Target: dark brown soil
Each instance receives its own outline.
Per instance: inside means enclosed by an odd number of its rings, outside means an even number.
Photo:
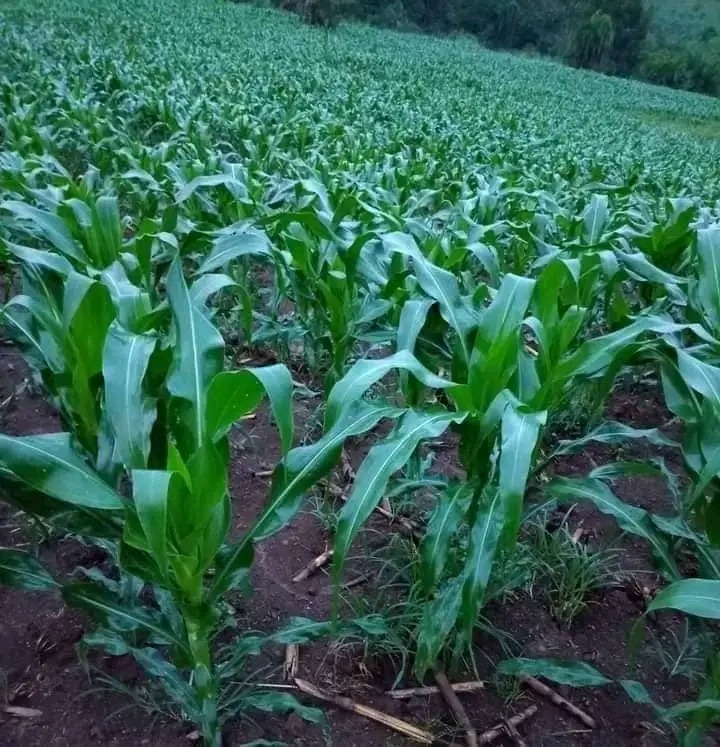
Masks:
[[[193,727],[163,714],[143,711],[127,697],[90,680],[74,650],[88,624],[83,616],[66,608],[55,595],[0,588],[0,743],[10,746],[57,745],[188,745]],[[682,679],[667,679],[657,658],[643,651],[638,668],[628,668],[628,632],[642,610],[642,600],[621,584],[603,593],[570,629],[553,619],[540,600],[523,595],[486,611],[493,624],[513,637],[519,656],[584,659],[612,678],[639,678],[658,702],[671,705],[693,695]],[[672,735],[657,728],[650,709],[633,704],[618,685],[585,690],[557,689],[597,719],[597,728],[591,731],[547,701],[526,692],[511,700],[499,696],[492,687],[460,698],[479,732],[535,702],[539,712],[520,728],[528,745],[672,745]],[[328,575],[321,571],[300,584],[291,582],[294,574],[325,549],[326,533],[316,515],[307,510],[290,527],[257,548],[252,597],[233,600],[239,628],[273,632],[294,615],[323,620],[330,616],[331,596]],[[360,650],[333,651],[324,643],[302,648],[299,675],[322,687],[344,694],[441,735],[444,743],[463,740],[443,702],[435,696],[396,702],[382,693],[394,679],[389,663],[370,658],[363,662]],[[327,708],[327,730],[305,724],[296,716],[283,717],[252,714],[254,720],[229,724],[226,744],[238,745],[257,739],[278,740],[293,744],[398,745],[411,743],[383,726],[338,709]],[[233,436],[232,490],[238,534],[256,516],[265,499],[269,480],[263,475],[278,457],[277,437],[267,415],[259,412],[256,419],[245,421]],[[0,346],[0,432],[18,435],[60,430],[59,417],[29,382],[27,369],[14,348]],[[669,421],[652,387],[616,394],[610,405],[610,415],[635,425],[650,426]],[[71,539],[53,539],[40,544],[40,556],[57,575],[68,576],[77,566],[102,564],[102,554]],[[625,500],[660,513],[670,513],[669,499],[662,484],[644,478],[624,481],[617,489]],[[0,545],[22,547],[36,538],[23,518],[0,508]],[[606,539],[618,534],[613,521],[586,506],[578,506],[572,515],[592,537]],[[143,678],[130,661],[106,657],[93,659],[93,665],[132,688],[143,687]],[[643,544],[622,538],[624,568],[642,573],[650,586],[655,579],[652,563]],[[600,463],[614,457],[610,449],[598,449],[555,465],[558,474],[584,474],[590,459]],[[283,651],[269,651],[260,663],[264,679],[278,681]],[[318,400],[298,401],[298,419],[310,427]],[[4,704],[38,709],[42,714],[31,718],[8,715]],[[501,657],[495,642],[479,638],[478,645],[492,659]],[[438,458],[444,470],[454,469],[450,450],[440,450]],[[489,677],[493,667],[479,654],[480,676]],[[350,565],[348,577],[357,576],[364,568]],[[392,531],[380,520],[375,527]]]

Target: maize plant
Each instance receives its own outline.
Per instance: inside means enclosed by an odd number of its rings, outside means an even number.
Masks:
[[[339,460],[344,439],[371,429],[383,416],[393,415],[393,408],[347,407],[317,443],[293,449],[292,378],[283,366],[223,371],[223,339],[197,303],[183,276],[181,260],[174,260],[167,277],[167,301],[173,318],[168,336],[132,332],[114,320],[105,331],[106,339],[98,360],[106,391],[100,407],[106,431],[113,436],[112,458],[128,477],[129,489],[120,493],[85,459],[94,452],[77,448],[85,422],[70,421],[73,432],[25,437],[0,436],[0,477],[10,485],[9,495],[19,508],[111,549],[122,576],[151,591],[152,603],[137,593],[131,604],[118,585],[96,581],[60,583],[26,552],[1,550],[1,581],[29,589],[61,589],[66,602],[87,609],[101,623],[102,635],[91,635],[87,642],[102,645],[112,654],[131,653],[150,675],[159,677],[169,696],[178,702],[186,716],[198,724],[208,744],[220,744],[218,707],[219,679],[211,642],[220,628],[223,596],[243,585],[252,563],[253,545],[282,528],[300,508],[304,493]],[[232,507],[228,491],[229,430],[235,421],[256,409],[267,393],[285,454],[274,474],[267,506],[239,542],[227,543]],[[153,370],[153,355],[167,362],[163,373]],[[46,253],[50,267],[59,258]]]
[[[353,538],[382,497],[390,476],[413,461],[420,441],[436,438],[450,426],[459,433],[458,458],[465,471],[465,485],[452,484],[438,497],[419,550],[425,613],[416,634],[416,670],[420,676],[442,656],[459,653],[469,643],[496,556],[511,552],[519,530],[526,487],[533,470],[547,413],[562,405],[569,390],[583,380],[598,378],[607,393],[619,367],[641,348],[642,340],[659,325],[651,318],[640,318],[616,332],[583,341],[582,332],[588,310],[578,305],[580,289],[572,261],[559,259],[546,265],[535,280],[506,274],[497,290],[479,287],[471,297],[462,294],[455,276],[428,261],[408,236],[394,234],[383,237],[386,246],[410,260],[414,279],[426,297],[406,302],[397,335],[398,353],[384,360],[358,362],[328,395],[325,427],[331,427],[344,399],[361,396],[391,370],[398,370],[408,408],[389,437],[372,448],[359,470],[352,493],[340,513],[334,548],[336,566],[339,574]],[[428,371],[449,376],[440,389],[443,407],[426,410]],[[456,564],[447,562],[459,537],[463,546]],[[442,378],[429,385],[436,390]]]

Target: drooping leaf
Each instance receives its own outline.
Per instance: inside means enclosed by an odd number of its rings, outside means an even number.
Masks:
[[[629,440],[644,439],[653,445],[678,448],[678,443],[667,437],[657,429],[639,429],[616,421],[606,421],[592,431],[584,436],[571,441],[563,441],[558,448],[554,450],[553,456],[557,456],[577,453],[585,448],[588,443],[598,443],[614,445],[624,443]]]
[[[11,586],[30,591],[55,590],[59,585],[47,570],[38,560],[28,553],[18,550],[6,548],[0,548],[0,586]]]
[[[67,584],[62,589],[63,596],[68,603],[83,608],[100,619],[105,624],[113,628],[126,631],[141,630],[152,635],[159,642],[177,646],[179,651],[186,651],[186,646],[163,621],[160,615],[147,606],[128,606],[114,594],[98,584],[84,582]]]
[[[241,232],[233,233],[222,233],[214,240],[211,252],[200,266],[198,273],[205,274],[226,266],[233,260],[243,256],[253,255],[260,256],[269,256],[271,252],[269,241],[264,233],[255,229],[249,228]]]
[[[342,379],[331,390],[326,404],[325,425],[326,430],[331,429],[345,411],[365,394],[372,386],[378,382],[393,369],[409,371],[425,385],[432,388],[445,389],[454,386],[452,382],[435,375],[427,369],[407,350],[402,350],[383,359],[362,359],[356,362]]]
[[[647,512],[639,507],[628,505],[617,497],[604,483],[597,479],[567,478],[555,478],[546,488],[547,494],[565,502],[575,502],[579,500],[590,500],[601,512],[614,517],[621,529],[646,540],[651,546],[664,574],[672,579],[680,578],[680,574],[674,559],[670,552],[666,541],[656,530]]]
[[[19,437],[12,437],[0,434],[0,468],[4,468],[26,484],[39,491],[66,503],[94,509],[111,510],[121,510],[124,505],[122,500],[83,460],[72,447],[69,433]]]
[[[214,377],[209,388],[207,398],[207,428],[211,438],[217,439],[225,435],[233,423],[243,416],[254,411],[261,401],[263,396],[267,393],[276,423],[280,432],[283,452],[287,452],[292,445],[293,431],[292,399],[293,389],[292,375],[284,365],[277,364],[268,366],[221,373]]]
[[[541,677],[561,685],[576,687],[587,687],[602,686],[613,683],[611,679],[603,675],[594,667],[582,661],[554,659],[539,659],[515,658],[500,662],[497,667],[497,673],[504,676],[520,676]]]
[[[2,208],[9,211],[25,225],[28,232],[48,241],[64,256],[85,265],[88,260],[81,248],[73,238],[65,223],[59,216],[23,202],[9,200],[0,204]]]
[[[684,579],[675,582],[659,592],[647,607],[648,612],[663,609],[674,609],[690,615],[711,619],[720,619],[720,580],[708,579]]]

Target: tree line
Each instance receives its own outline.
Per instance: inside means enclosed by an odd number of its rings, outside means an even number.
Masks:
[[[487,46],[561,58],[570,64],[611,74],[637,77],[660,84],[720,96],[720,37],[716,29],[708,27],[698,39],[672,44],[650,32],[651,13],[643,0],[546,0],[540,4],[535,0],[271,0],[276,6],[296,12],[309,23],[331,27],[344,19],[354,19],[380,26],[442,34],[462,33],[474,36]]]

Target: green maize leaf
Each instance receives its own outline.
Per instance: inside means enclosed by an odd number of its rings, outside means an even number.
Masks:
[[[170,505],[171,520],[182,540],[185,554],[197,553],[198,557],[206,557],[216,551],[217,547],[213,548],[212,553],[204,545],[206,530],[210,530],[208,538],[213,542],[217,540],[216,533],[211,525],[215,524],[214,529],[221,529],[224,523],[225,505],[228,491],[227,458],[227,445],[221,442],[217,444],[207,441],[193,453],[187,461],[187,468],[191,481],[191,493],[187,497],[183,491],[173,493]]]
[[[101,283],[93,281],[78,273],[73,272],[67,277],[63,301],[63,321],[65,332],[71,337],[78,363],[81,363],[88,378],[102,371],[102,359],[105,340],[109,328],[115,316],[113,305],[107,288]]]
[[[0,548],[0,586],[10,586],[30,591],[55,590],[59,585],[37,559],[25,552],[7,548]]]
[[[18,201],[6,201],[0,204],[0,208],[8,210],[26,226],[26,230],[32,235],[46,240],[66,258],[74,260],[84,266],[88,264],[88,259],[84,252],[73,238],[65,223],[59,216]]]
[[[190,294],[194,305],[200,307],[205,306],[212,295],[228,287],[236,286],[235,281],[226,274],[213,273],[209,273],[199,277],[190,288]]]
[[[667,486],[676,500],[680,501],[680,487],[678,477],[667,466],[664,459],[657,457],[641,461],[622,461],[601,465],[591,470],[587,477],[610,481],[626,476],[637,475],[659,477],[665,480]]]
[[[632,702],[651,706],[658,714],[662,709],[655,704],[645,686],[641,683],[635,680],[621,680],[618,682]]]
[[[222,233],[214,240],[211,252],[203,262],[198,270],[200,274],[209,273],[219,268],[227,266],[231,261],[240,257],[249,255],[260,256],[271,256],[271,248],[267,236],[257,229],[247,228],[245,230],[234,233]]]
[[[487,274],[489,282],[493,287],[499,285],[501,275],[497,252],[493,247],[479,242],[469,244],[467,248],[479,262]]]
[[[173,479],[181,479],[177,473],[155,470],[134,469],[132,474],[134,506],[149,549],[162,574],[166,576],[168,565],[168,507],[170,488],[170,484]]]
[[[108,331],[103,356],[103,376],[105,387],[105,409],[114,437],[114,447],[117,460],[129,469],[141,469],[147,465],[151,447],[151,432],[157,416],[156,402],[147,395],[143,385],[152,355],[156,347],[157,339],[149,335],[142,335],[131,333],[114,321]]]
[[[148,647],[140,648],[130,647],[128,652],[145,671],[149,675],[159,682],[168,695],[177,703],[183,705],[193,720],[197,720],[201,710],[196,693],[189,685],[184,678],[182,671],[165,659],[158,649]]]
[[[83,608],[114,630],[123,631],[136,631],[143,630],[152,635],[157,642],[176,646],[179,650],[187,653],[186,645],[165,623],[161,616],[150,608],[127,605],[114,594],[98,584],[88,582],[67,584],[62,589],[63,598],[69,604]]]
[[[226,435],[233,423],[243,416],[254,411],[260,403],[264,394],[267,394],[276,423],[280,432],[283,454],[291,448],[293,437],[293,415],[292,411],[293,381],[289,370],[282,364],[257,368],[248,368],[237,371],[218,373],[211,382],[207,396],[207,430],[211,438],[215,440]]]
[[[585,436],[571,441],[563,441],[559,447],[553,451],[552,457],[563,455],[578,453],[589,443],[598,443],[615,445],[624,443],[630,440],[641,439],[646,440],[653,445],[678,448],[679,444],[665,436],[657,429],[638,429],[616,421],[606,421]]]
[[[565,380],[575,376],[595,376],[607,370],[619,359],[633,351],[633,345],[639,337],[650,330],[654,330],[656,326],[650,318],[641,317],[623,329],[598,337],[586,340],[576,351],[564,359],[557,367],[556,377],[560,380]]]
[[[417,651],[414,669],[417,677],[421,681],[426,671],[436,666],[437,660],[439,655],[456,625],[461,612],[463,600],[463,577],[458,577],[443,583],[436,597],[432,600],[424,604],[423,617],[417,631]]]
[[[23,349],[28,357],[37,368],[45,367],[50,370],[57,371],[62,369],[61,354],[54,335],[44,333],[42,329],[36,331],[32,316],[37,316],[36,304],[27,296],[18,295],[11,299],[1,311],[0,319],[7,324],[10,331]],[[54,327],[54,321],[50,319],[51,328]]]
[[[664,609],[674,609],[694,616],[711,619],[720,619],[720,580],[692,579],[684,579],[675,582],[659,592],[646,608],[648,612]]]
[[[72,447],[70,435],[65,433],[21,437],[12,437],[0,434],[0,468],[6,469],[24,483],[41,492],[66,503],[93,509],[112,510],[121,510],[124,506],[122,499],[84,462]]]
[[[679,703],[664,710],[661,716],[663,721],[672,721],[681,718],[683,719],[695,716],[702,712],[709,712],[720,715],[720,700],[712,699],[699,699],[701,700]]]
[[[396,344],[396,350],[407,350],[414,353],[416,341],[426,321],[428,312],[435,301],[428,299],[411,299],[404,304],[401,313],[397,331]]]
[[[292,695],[288,693],[259,691],[243,695],[242,700],[243,708],[253,708],[258,710],[275,714],[281,714],[294,713],[305,721],[315,724],[324,724],[326,720],[324,713],[320,709],[303,705]]]
[[[483,413],[491,404],[500,391],[504,389],[518,370],[521,362],[521,325],[532,296],[534,281],[512,275],[507,275],[491,304],[482,316],[469,363],[468,382],[472,395],[473,409]]]
[[[470,532],[470,540],[465,565],[462,590],[462,604],[460,613],[466,635],[473,629],[491,573],[496,554],[501,544],[501,538],[506,526],[506,522],[501,491],[491,488],[489,497],[481,496],[482,504]]]
[[[382,498],[390,477],[407,463],[421,441],[438,437],[453,423],[461,422],[465,414],[441,412],[435,414],[410,411],[401,419],[392,435],[370,449],[357,473],[350,496],[340,511],[334,544],[334,571],[336,579],[340,579],[345,559],[353,541],[361,527],[372,513]]]
[[[168,274],[167,292],[175,323],[177,336],[172,365],[167,382],[167,387],[172,396],[185,400],[187,426],[196,446],[203,444],[206,438],[206,393],[212,379],[222,369],[224,345],[222,336],[193,302],[183,276],[181,260],[178,255],[173,262]]]
[[[390,407],[375,407],[362,403],[350,409],[344,417],[315,444],[291,449],[274,472],[268,501],[263,511],[241,541],[232,546],[222,558],[215,576],[212,591],[213,598],[217,598],[234,585],[247,571],[246,563],[251,562],[253,544],[270,536],[285,526],[297,513],[308,490],[334,467],[340,458],[342,447],[347,438],[371,431],[384,418],[398,416],[398,410]]]
[[[683,379],[692,389],[720,406],[720,368],[711,365],[701,361],[678,348],[677,352],[678,368]]]
[[[503,531],[507,543],[513,547],[519,529],[523,511],[523,501],[533,456],[539,438],[541,426],[546,422],[546,413],[523,413],[509,403],[502,416],[500,454],[498,472],[498,490],[502,498],[505,527]]]
[[[667,518],[654,514],[650,516],[653,523],[661,532],[670,536],[677,537],[689,540],[696,544],[696,552],[700,552],[700,538],[698,534],[692,530],[682,518],[678,517]]]
[[[117,318],[121,325],[129,330],[135,330],[141,321],[151,313],[152,308],[149,294],[145,292],[129,280],[125,269],[120,261],[116,261],[101,272],[100,279],[108,289],[113,304],[116,310]]]
[[[617,250],[616,255],[620,261],[635,277],[664,287],[670,289],[687,281],[683,278],[662,270],[648,260],[644,254],[640,252],[631,253]]]
[[[217,174],[199,176],[193,179],[175,194],[175,202],[179,204],[184,202],[194,195],[197,190],[208,187],[225,186],[232,191],[239,188],[243,192],[245,192],[245,185],[238,179],[236,175],[227,173]]]
[[[471,493],[469,486],[464,483],[450,485],[444,492],[439,494],[435,507],[430,516],[425,533],[419,547],[420,565],[420,579],[423,586],[428,592],[434,589],[441,578],[451,544],[464,520]]]
[[[120,255],[122,251],[122,223],[120,217],[117,197],[104,195],[98,198],[92,210],[91,243],[95,250],[94,254],[99,267],[103,268],[112,264]]]
[[[10,253],[24,264],[30,265],[55,272],[63,276],[67,276],[73,269],[72,264],[63,256],[44,250],[40,250],[14,244],[10,242],[0,242],[0,246],[4,245]]]
[[[680,573],[664,539],[655,529],[648,512],[638,507],[628,505],[621,500],[600,480],[592,479],[556,478],[546,488],[547,494],[564,502],[575,502],[579,500],[590,500],[603,513],[614,517],[621,529],[644,539],[649,542],[664,574],[671,579],[680,578]]]
[[[697,289],[698,300],[716,335],[720,333],[720,225],[698,230],[697,235],[698,276]]]
[[[593,194],[590,203],[583,214],[584,234],[584,238],[587,244],[591,246],[598,244],[609,221],[608,200],[607,195],[601,194]]]
[[[412,237],[395,232],[382,236],[383,245],[390,251],[397,252],[411,258],[418,283],[424,292],[438,303],[441,315],[457,335],[466,361],[470,358],[466,336],[477,322],[475,314],[461,294],[457,279],[452,273],[437,266],[423,256]]]
[[[497,338],[504,338],[511,334],[516,333],[521,322],[524,318],[531,301],[536,281],[529,278],[509,274],[504,277],[498,290],[490,305],[484,312],[478,327],[479,335],[484,338],[484,345],[490,346],[494,345]]]
[[[559,317],[558,306],[559,295],[564,300],[563,290],[569,286],[572,291],[572,302],[577,305],[577,279],[569,264],[572,260],[565,260],[557,258],[544,266],[537,279],[534,286],[531,307],[534,315],[545,324],[556,321]]]
[[[542,677],[555,683],[575,687],[591,687],[611,684],[613,680],[603,675],[594,667],[584,662],[568,660],[516,658],[502,661],[498,664],[496,671],[499,676],[519,676]]]
[[[407,350],[402,350],[381,360],[363,359],[356,362],[348,372],[332,389],[327,400],[325,416],[325,429],[330,430],[352,404],[358,400],[374,385],[393,369],[410,372],[426,386],[441,389],[453,387],[453,383],[435,375],[426,368]]]

